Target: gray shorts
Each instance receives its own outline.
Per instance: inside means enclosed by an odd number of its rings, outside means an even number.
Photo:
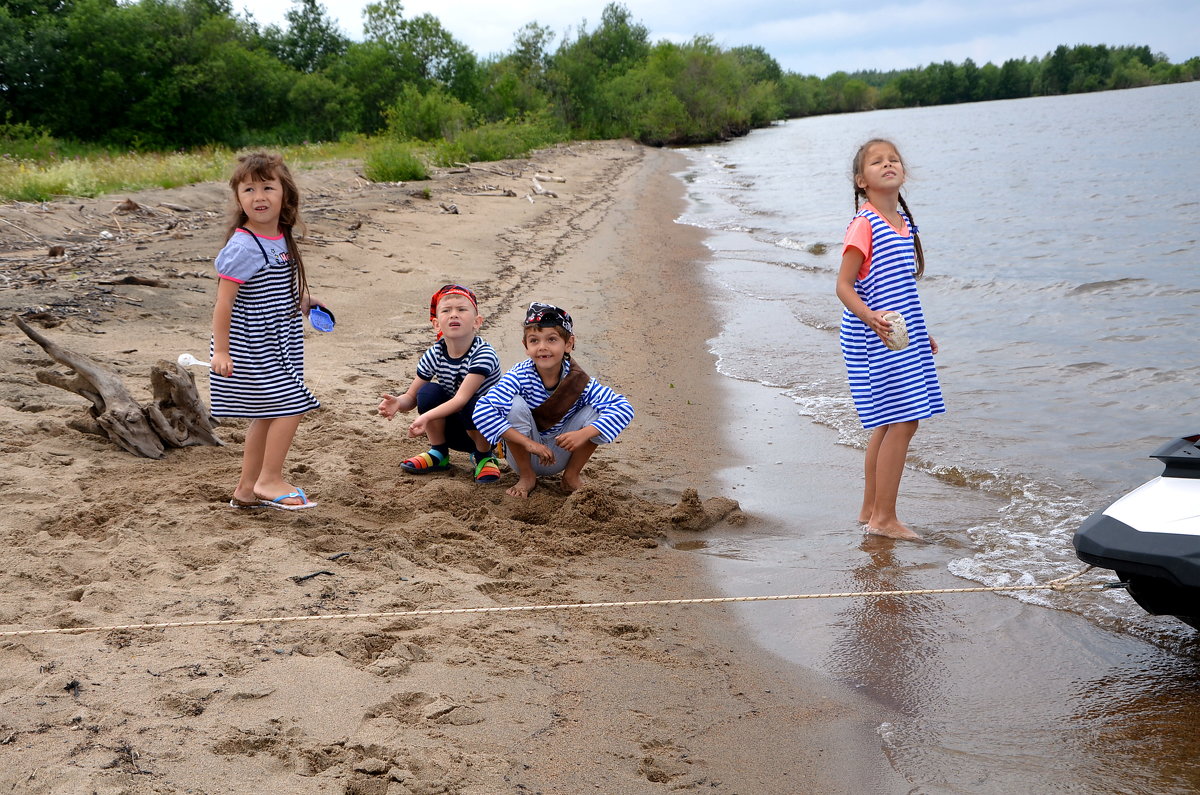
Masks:
[[[599,413],[592,406],[583,406],[563,427],[553,434],[538,432],[530,407],[520,395],[513,397],[513,402],[507,418],[511,426],[529,438],[546,446],[553,452],[555,460],[553,464],[543,465],[537,456],[531,455],[531,461],[535,476],[558,474],[566,467],[571,453],[558,446],[554,437],[561,433],[579,430],[590,424],[599,417]],[[511,446],[506,439],[505,446],[506,459],[513,471],[519,471],[511,454]],[[606,443],[598,433],[592,440],[596,444]]]

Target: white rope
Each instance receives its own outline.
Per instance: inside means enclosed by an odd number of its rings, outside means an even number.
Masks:
[[[205,620],[118,625],[0,631],[0,637],[16,637],[57,634],[77,634],[126,630],[143,630],[245,625],[275,623],[289,623],[390,618],[414,618],[449,615],[528,612],[646,606],[690,605],[837,598],[848,598],[1052,590],[1060,591],[1105,587],[1101,584],[1079,584],[1067,586],[1067,582],[1080,576],[1093,568],[1089,566],[1079,572],[1044,584],[957,588],[845,592],[835,593],[696,598],[664,600],[639,600],[612,602],[571,603],[521,606],[446,608],[343,614],[325,614],[302,616],[258,617],[217,620]]]

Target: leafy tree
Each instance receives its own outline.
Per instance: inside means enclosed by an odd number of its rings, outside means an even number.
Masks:
[[[386,127],[386,110],[396,101],[406,77],[400,62],[392,51],[379,41],[353,42],[343,57],[331,65],[324,73],[345,91],[354,93],[356,100],[351,111],[356,115],[349,120],[349,127],[371,135]]]
[[[294,138],[306,140],[334,140],[340,133],[357,129],[349,123],[355,116],[357,97],[345,91],[326,76],[318,74],[301,74],[292,85],[287,96],[291,120],[288,126]]]
[[[424,14],[409,20],[403,17],[403,4],[398,0],[382,0],[365,6],[365,30],[369,41],[375,41],[382,45],[396,57],[406,82],[415,82],[423,89],[436,84],[464,102],[471,102],[478,96],[480,84],[478,59],[466,46],[456,40],[432,14]]]
[[[584,22],[575,40],[563,43],[552,58],[548,74],[551,93],[564,122],[572,128],[589,131],[589,135],[605,136],[615,130],[614,115],[617,109],[604,102],[604,86],[645,59],[649,51],[648,32],[644,25],[634,22],[627,8],[614,2],[603,8],[599,28],[589,33]]]
[[[1065,93],[1068,89],[1072,78],[1072,70],[1070,53],[1066,45],[1059,45],[1046,61],[1040,71],[1035,87],[1035,93],[1041,94],[1054,95]]]
[[[752,82],[759,82],[766,81],[777,82],[782,79],[783,71],[778,62],[760,46],[740,46],[732,48],[729,52],[742,66],[746,71],[748,79]]]
[[[682,143],[726,138],[746,133],[754,126],[761,126],[779,117],[782,111],[774,81],[754,79],[761,72],[752,65],[748,68],[742,53],[722,50],[709,37],[698,37],[684,46],[663,41],[653,47],[647,60],[610,81],[605,88],[605,99],[614,112],[616,125],[627,134],[649,144]]]
[[[548,106],[546,70],[549,62],[548,47],[554,36],[550,29],[531,21],[515,33],[513,50],[500,57],[490,59],[480,66],[481,89],[477,107],[485,119],[495,121],[539,113]]]
[[[328,16],[327,9],[316,0],[295,0],[294,5],[285,15],[288,26],[285,32],[272,25],[263,33],[263,40],[269,50],[280,60],[300,72],[313,73],[326,68],[345,55],[351,42]]]
[[[786,73],[780,83],[779,98],[782,105],[782,114],[788,118],[794,118],[818,114],[819,96],[823,90],[823,82],[815,76],[804,76],[794,73]]]
[[[514,38],[514,46],[510,56],[513,66],[524,79],[538,80],[543,77],[549,62],[549,46],[554,37],[552,29],[534,22],[529,22],[517,31]]]
[[[1009,59],[1002,65],[998,89],[995,99],[1008,99],[1029,96],[1032,90],[1032,69],[1028,69],[1024,59],[1019,60]]]

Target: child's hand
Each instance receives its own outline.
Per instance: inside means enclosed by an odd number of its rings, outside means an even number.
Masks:
[[[407,405],[406,395],[399,396],[395,396],[388,394],[384,394],[378,408],[379,414],[390,421],[394,417],[397,412],[405,412],[412,409],[413,405]]]
[[[231,375],[233,371],[233,363],[230,354],[214,353],[211,359],[211,368],[212,372],[223,377],[227,377]]]
[[[555,457],[553,451],[548,447],[535,441],[529,440],[526,446],[527,451],[533,456],[537,457],[540,463],[544,466],[549,466],[555,464]]]
[[[891,323],[883,318],[887,314],[893,310],[879,310],[870,312],[864,321],[885,343],[891,330]]]
[[[931,353],[935,356],[939,351],[939,347],[935,339],[931,335],[929,338]]]
[[[417,417],[410,425],[408,432],[408,437],[413,438],[419,437],[426,434],[426,429],[427,417],[423,415]]]
[[[569,452],[574,452],[582,445],[588,442],[597,435],[596,430],[590,426],[579,430],[570,432],[565,432],[556,436],[555,441],[560,447]]]

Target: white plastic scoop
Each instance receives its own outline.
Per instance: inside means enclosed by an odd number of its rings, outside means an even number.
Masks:
[[[181,353],[178,358],[177,361],[180,366],[186,368],[195,365],[202,365],[206,367],[211,367],[210,362],[200,360],[189,353]]]

